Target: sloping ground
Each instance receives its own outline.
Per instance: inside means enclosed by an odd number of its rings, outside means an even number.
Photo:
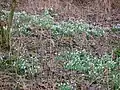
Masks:
[[[78,80],[77,86],[77,90],[106,90],[101,86],[103,85],[98,85],[97,87],[96,82],[92,82],[92,84],[88,81],[81,80],[81,72],[77,71],[65,70],[62,65],[62,61],[54,62],[47,62],[50,60],[54,58],[56,54],[56,52],[58,52],[62,51],[64,45],[71,46],[71,43],[78,42],[82,43],[78,40],[77,34],[75,34],[76,37],[71,40],[75,42],[71,42],[70,40],[65,40],[64,37],[62,39],[58,39],[54,41],[55,45],[55,47],[53,47],[49,45],[51,36],[50,33],[51,33],[49,30],[39,31],[40,29],[36,28],[38,29],[33,29],[32,31],[36,32],[34,36],[34,33],[33,36],[29,37],[21,37],[13,38],[14,45],[13,46],[15,52],[12,53],[16,53],[17,48],[20,46],[18,44],[19,40],[21,43],[20,48],[21,46],[21,56],[26,56],[31,57],[31,55],[36,56],[37,53],[38,58],[42,58],[39,56],[44,55],[45,57],[43,58],[48,59],[48,61],[43,60],[43,61],[39,63],[41,64],[41,68],[39,72],[39,74],[34,77],[30,76],[25,81],[23,78],[19,77],[13,77],[16,75],[11,75],[0,72],[0,89],[4,90],[8,90],[13,88],[17,89],[17,85],[22,86],[21,88],[25,90],[57,90],[56,87],[56,82],[62,82],[69,81],[69,82],[74,84],[74,77],[77,82]],[[80,1],[74,0],[73,2],[68,0],[41,0],[41,2],[38,1],[40,0],[21,0],[21,2],[20,2],[17,10],[21,10],[22,11],[24,10],[33,14],[40,13],[46,8],[51,8],[51,7],[56,10],[54,11],[58,13],[60,17],[57,17],[57,20],[67,20],[68,18],[77,19],[81,19],[81,18],[87,21],[92,23],[95,22],[99,22],[102,24],[106,24],[106,22],[108,26],[110,24],[113,22],[107,22],[108,21],[112,21],[109,17],[107,21],[104,21],[106,16],[107,17],[109,16],[104,15],[104,8],[99,8],[99,11],[95,3],[99,3],[98,2],[92,1],[88,2],[88,0]],[[112,33],[111,37],[106,37],[108,36],[97,38],[92,38],[91,36],[90,42],[88,41],[84,42],[87,44],[80,46],[82,45],[78,45],[74,48],[80,47],[87,48],[93,50],[92,52],[95,52],[95,54],[101,54],[97,56],[100,56],[105,52],[109,51],[109,48],[111,51],[111,47],[108,41],[114,39],[113,41],[119,41],[120,39],[112,37],[112,35],[115,36]],[[116,15],[112,17],[117,23],[119,20],[119,8],[115,6],[113,10],[115,14]],[[41,42],[42,40],[47,42],[41,46]],[[81,35],[81,36],[84,41],[84,35],[85,34]],[[40,39],[40,38],[43,33],[42,39]],[[60,45],[61,43],[61,46],[57,46]],[[82,77],[83,79],[85,76]],[[36,35],[37,32],[38,35]],[[52,49],[53,51],[50,50]]]
[[[99,37],[99,33],[95,33],[95,31],[101,31],[104,29],[100,29],[96,27],[97,28],[96,30],[94,26],[89,27],[88,24],[83,23],[83,24],[71,22],[58,23],[54,22],[54,21],[48,13],[44,14],[46,16],[39,16],[33,15],[27,16],[25,12],[21,13],[15,13],[15,17],[16,17],[13,21],[14,29],[18,31],[19,30],[21,34],[21,36],[19,36],[17,32],[13,34],[12,41],[12,54],[15,55],[15,63],[16,61],[16,56],[18,56],[17,60],[20,61],[26,61],[22,63],[20,63],[20,67],[22,66],[21,65],[25,66],[29,64],[26,69],[28,69],[26,74],[22,76],[22,70],[24,74],[24,70],[22,68],[18,68],[17,73],[16,75],[13,69],[14,67],[15,70],[18,64],[19,67],[19,62],[14,66],[14,64],[12,64],[13,67],[11,68],[7,65],[4,63],[5,59],[3,56],[3,61],[0,66],[0,71],[4,71],[0,73],[0,89],[5,90],[21,88],[21,90],[59,90],[58,87],[58,83],[65,83],[66,81],[72,85],[72,87],[76,88],[76,90],[105,90],[106,86],[104,86],[105,81],[100,81],[105,77],[103,77],[99,79],[95,77],[95,79],[93,76],[93,82],[92,80],[88,80],[89,76],[85,75],[82,71],[86,68],[81,69],[81,67],[77,67],[78,71],[76,70],[70,70],[77,66],[81,66],[81,64],[77,63],[75,63],[77,59],[79,62],[83,61],[80,56],[76,55],[71,58],[74,61],[70,61],[76,65],[71,66],[70,63],[69,63],[68,67],[64,66],[64,61],[60,61],[65,58],[59,57],[59,56],[62,52],[69,51],[81,50],[85,49],[88,51],[101,58],[102,54],[103,54],[108,51],[109,53],[109,48],[111,51],[112,46],[109,41],[112,40],[115,41],[119,41],[120,39],[114,38],[114,40],[113,39],[113,37],[109,38],[109,35],[102,35],[106,33],[101,34]],[[39,66],[39,68],[38,73],[34,74],[35,75],[27,74],[28,73],[32,73],[28,70],[34,68],[33,67],[33,65],[38,66]],[[95,68],[98,66],[100,66],[98,62],[96,63],[96,61],[100,59],[96,58],[97,59],[91,59],[90,63],[86,65],[91,67],[89,70],[94,67],[90,65],[94,65],[91,62],[94,60],[96,64],[95,63]],[[81,63],[84,63],[91,58],[88,57],[83,55],[84,61],[86,61]],[[66,57],[70,58],[68,56],[74,55],[74,52],[69,55],[69,53]],[[107,69],[103,70],[102,69],[103,74],[106,74],[105,70]],[[78,30],[83,33],[76,32],[76,30]],[[63,33],[66,29],[67,33]],[[87,35],[91,35],[88,39]],[[35,63],[29,63],[29,62],[33,61]],[[114,65],[114,61],[112,61],[113,66]],[[69,70],[65,69],[66,68],[64,67],[69,68]],[[118,71],[119,67],[115,69]],[[89,30],[93,30],[90,33]],[[98,37],[96,37],[96,34],[98,34]],[[19,55],[23,57],[23,58],[19,57]],[[37,25],[41,25],[37,27],[36,28]],[[77,28],[78,26],[79,24],[79,29]],[[53,33],[51,36],[51,32],[53,32]],[[6,60],[6,64],[7,62],[9,60]],[[111,62],[112,58],[110,58]],[[108,59],[104,59],[102,60],[106,60]],[[105,64],[107,63],[103,63],[101,64]],[[3,66],[6,65],[6,67]],[[111,88],[113,88],[112,85]],[[24,21],[24,26],[23,24]],[[63,36],[58,36],[61,35]],[[12,61],[10,64],[11,65]],[[65,89],[60,89],[63,90]],[[31,67],[32,64],[32,68]]]
[[[59,13],[59,20],[67,20],[68,18],[77,19],[75,20],[82,19],[90,23],[96,23],[102,26],[102,25],[106,26],[110,26],[114,24],[116,24],[120,22],[120,0],[39,0],[20,0],[18,6],[17,10],[21,11],[25,11],[34,14],[38,13],[39,15],[43,9],[49,8],[53,8],[55,11],[55,12]],[[1,2],[2,7],[6,7],[9,6],[9,1],[10,0],[2,0],[2,4]],[[7,2],[8,4],[6,4]]]

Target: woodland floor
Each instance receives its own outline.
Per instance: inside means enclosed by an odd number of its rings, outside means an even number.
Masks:
[[[119,45],[120,43],[116,43],[116,42],[120,42],[120,33],[116,33],[109,31],[104,35],[105,36],[94,38],[96,37],[90,37],[90,39],[85,41],[84,38],[85,37],[84,33],[79,36],[83,39],[79,42],[86,41],[81,44],[77,41],[79,41],[76,35],[70,39],[62,38],[54,38],[51,34],[51,30],[43,29],[36,27],[29,27],[31,28],[32,36],[28,37],[12,37],[12,44],[13,54],[15,54],[18,52],[14,49],[19,47],[20,48],[19,55],[27,57],[36,57],[40,60],[42,55],[42,60],[39,62],[37,63],[40,63],[40,68],[39,73],[38,73],[33,76],[24,76],[16,75],[15,73],[11,73],[6,70],[2,71],[1,69],[0,74],[0,90],[59,90],[58,86],[56,85],[59,83],[63,83],[67,81],[74,87],[76,87],[71,90],[107,90],[104,86],[104,85],[99,86],[96,82],[92,82],[92,83],[89,81],[84,79],[85,76],[82,76],[82,74],[80,71],[68,70],[63,68],[63,62],[61,61],[56,61],[55,58],[59,53],[60,52],[67,50],[79,50],[79,51],[84,49],[88,52],[91,52],[93,56],[100,58],[106,53],[111,53],[114,47],[119,47]],[[115,20],[116,22],[116,17],[118,23],[120,20],[120,14],[119,13],[112,16],[114,22]],[[62,18],[60,17],[56,17],[55,17],[57,21],[58,19],[59,18],[62,20]],[[103,21],[103,23],[102,22],[99,24],[104,24],[107,21]],[[5,53],[2,53],[0,52],[4,57]],[[110,22],[109,25],[113,22]],[[115,24],[117,23],[114,23],[111,25]],[[66,90],[68,89],[64,89],[62,90]],[[83,78],[83,79],[80,78],[84,77]],[[92,44],[95,43],[94,45]]]

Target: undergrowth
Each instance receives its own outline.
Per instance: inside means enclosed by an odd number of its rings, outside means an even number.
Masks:
[[[72,88],[69,84],[65,83],[60,83],[62,84],[58,84],[59,88],[59,90],[72,90]]]
[[[113,90],[119,90],[120,88],[120,73],[119,69],[120,63],[120,58],[118,58],[115,60],[113,60],[111,55],[107,55],[107,54],[100,58],[100,59],[96,57],[94,57],[86,52],[85,51],[79,52],[81,51],[73,51],[75,52],[71,51],[67,51],[64,53],[59,54],[56,58],[56,60],[63,60],[64,62],[64,68],[67,69],[72,70],[79,71],[84,74],[88,76],[86,78],[93,82],[96,82],[103,83],[107,85],[107,81],[110,84],[111,84],[110,87],[112,86],[111,82],[115,84],[113,85],[115,89]],[[105,77],[109,77],[108,78],[106,82],[103,81],[106,80]],[[101,79],[101,82],[100,81]]]
[[[15,73],[19,75],[36,75],[34,74],[38,73],[38,69],[40,69],[40,65],[38,64],[39,60],[35,57],[29,57],[29,58],[18,56],[20,57],[14,56],[9,57],[11,58],[5,59],[1,57],[0,64],[0,71],[5,71],[6,70],[11,73]]]
[[[91,83],[96,82],[100,84],[106,85],[106,87],[113,88],[115,89],[113,90],[119,90],[120,88],[120,71],[119,73],[120,65],[120,59],[119,57],[114,60],[112,59],[112,55],[107,55],[107,54],[100,58],[94,57],[88,53],[84,51],[67,51],[63,53],[61,53],[54,59],[59,60],[63,60],[64,62],[63,67],[64,65],[64,69],[66,69],[76,71],[80,71],[81,73],[86,75],[86,77]],[[69,36],[67,37],[77,34],[82,34],[84,31],[88,37],[92,35],[97,37],[102,36],[106,33],[105,32],[103,28],[91,25],[86,23],[82,21],[75,21],[69,20],[67,21],[55,22],[54,17],[52,17],[49,11],[50,10],[45,10],[45,12],[41,15],[34,15],[28,14],[25,12],[15,12],[14,15],[12,31],[12,37],[19,37],[19,36],[23,37],[32,36],[33,32],[33,31],[27,28],[38,27],[38,31],[41,28],[52,31],[52,34],[53,38],[61,36]],[[14,55],[7,59],[1,57],[0,60],[0,70],[7,70],[10,72],[15,73],[19,75],[34,75],[39,72],[38,71],[40,68],[39,59],[38,59],[35,57],[30,57],[14,56]],[[62,90],[71,90],[71,89],[70,85],[62,83],[63,84],[59,84],[59,89]],[[5,14],[1,16],[1,20],[7,20],[9,12],[10,11],[3,11]],[[117,55],[119,55],[120,53],[119,51],[116,51]]]
[[[54,17],[51,16],[49,10],[45,10],[45,12],[41,15],[33,15],[27,14],[27,13],[23,11],[24,12],[18,12],[14,13],[13,28],[13,32],[11,33],[15,33],[13,35],[18,32],[26,36],[26,35],[30,35],[31,33],[31,32],[27,30],[27,28],[35,26],[39,28],[51,29],[52,30],[52,34],[55,36],[70,36],[74,34],[74,33],[78,33],[82,34],[80,33],[85,32],[88,36],[90,35],[101,36],[105,34],[103,33],[105,33],[103,28],[93,26],[82,21],[76,21],[76,22],[71,20],[67,21],[57,22],[54,21]],[[0,17],[3,19],[7,18],[7,16],[9,12],[10,11],[4,11],[5,14],[7,14]]]

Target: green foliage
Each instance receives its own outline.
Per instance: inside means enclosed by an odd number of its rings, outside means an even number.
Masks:
[[[2,17],[3,16],[6,14],[2,11],[0,11],[0,21]]]
[[[30,15],[25,12],[19,13],[15,13],[15,17],[14,20],[15,26],[14,27],[19,30],[20,33],[26,35],[30,35],[33,33],[29,31],[27,31],[28,26],[29,27],[36,26],[37,27],[48,28],[46,29],[50,28],[50,27],[53,23],[53,18],[50,16],[48,11],[46,11],[42,14],[44,15],[39,16],[41,15]]]
[[[120,30],[120,24],[118,24],[114,26],[110,29],[114,32],[119,32]]]
[[[114,53],[116,57],[120,57],[120,48],[118,48],[115,50],[114,50],[113,54]]]
[[[91,70],[94,71],[94,75],[97,74],[95,75],[99,75],[103,70],[106,66],[111,69],[111,70],[115,68],[116,62],[112,61],[111,57],[109,56],[105,56],[100,59],[97,58],[92,56],[92,55],[87,54],[89,53],[76,51],[74,52],[67,52],[63,53],[59,56],[56,58],[58,59],[67,61],[66,62],[64,67],[68,69],[77,70],[79,70],[87,74],[90,73]]]
[[[104,30],[102,28],[98,27],[93,27],[93,26],[88,24],[84,22],[76,21],[78,22],[70,21],[66,21],[68,22],[63,21],[57,24],[55,24],[51,27],[54,34],[54,35],[58,36],[59,35],[66,36],[70,36],[75,34],[76,33],[82,34],[80,33],[85,32],[87,32],[85,33],[89,36],[90,35],[98,36],[102,36],[104,34]]]
[[[113,74],[111,76],[112,79],[114,83],[113,82],[114,86],[113,84],[114,87],[114,90],[119,90],[120,88],[120,72],[118,73],[114,71],[113,70]]]
[[[114,32],[120,31],[120,28],[112,28],[110,29]]]
[[[94,27],[94,26],[81,21],[71,21],[73,20],[59,22],[55,22],[50,11],[51,10],[45,10],[43,14],[41,15],[30,15],[23,11],[24,12],[15,12],[14,15],[13,23],[12,34],[14,36],[20,36],[18,35],[26,36],[30,36],[32,35],[32,31],[28,30],[29,27],[36,27],[40,28],[49,29],[52,31],[52,34],[54,37],[59,36],[71,36],[77,34],[75,33],[80,34],[83,32],[84,32],[88,35],[87,36],[93,35],[94,36],[101,36],[105,33],[103,28],[99,27]],[[60,53],[60,55],[56,57],[56,60],[64,60],[64,68],[67,69],[73,70],[80,71],[85,74],[89,76],[89,79],[95,80],[97,78],[95,77],[100,77],[102,80],[104,75],[104,70],[107,68],[109,71],[109,81],[111,80],[114,84],[114,86],[115,90],[119,89],[120,83],[119,76],[120,78],[120,71],[119,73],[117,69],[119,65],[120,67],[120,58],[118,58],[114,61],[112,60],[112,56],[110,55],[105,55],[99,59],[99,58],[93,56],[84,51],[80,52],[81,51],[67,51],[63,53]],[[3,70],[1,69],[7,70],[11,72],[15,72],[20,75],[31,74],[33,75],[38,72],[39,66],[38,64],[39,60],[35,57],[31,57],[27,58],[25,57],[21,57],[11,56],[13,57],[6,59],[2,59],[1,57],[0,64],[0,69]],[[70,85],[66,84],[67,83],[63,83],[59,85],[59,89],[62,90],[72,90]],[[5,14],[1,16],[1,20],[6,20],[8,17],[9,12],[8,11],[4,11]],[[120,53],[119,50],[115,51],[115,52],[119,57]]]
[[[16,35],[14,36],[19,35],[27,36],[32,34],[32,32],[27,30],[27,28],[35,26],[38,27],[40,27],[48,29],[52,26],[50,25],[53,25],[53,17],[51,17],[48,11],[49,10],[44,10],[46,11],[42,14],[44,15],[39,16],[41,15],[33,15],[27,14],[27,13],[23,11],[24,12],[18,12],[14,13],[14,17],[13,24],[14,22],[13,26],[13,30],[12,35]],[[3,11],[5,12],[5,16],[2,17],[4,20],[7,16],[8,18],[8,15],[9,11]]]
[[[99,59],[90,55],[84,51],[80,52],[78,51],[74,51],[70,52],[66,51],[68,52],[62,53],[58,56],[57,55],[56,60],[64,60],[64,68],[67,69],[80,71],[84,74],[88,75],[89,77],[89,79],[93,80],[97,79],[95,78],[98,77],[102,79],[103,75],[104,77],[105,72],[104,72],[106,68],[109,70],[109,76],[107,76],[111,79],[108,81],[112,80],[112,81],[115,85],[115,87],[119,87],[120,84],[115,83],[120,81],[117,79],[120,73],[118,70],[117,72],[117,68],[119,67],[120,62],[120,58],[118,58],[114,61],[113,62],[112,57],[111,55],[107,55],[107,54],[102,57]]]
[[[35,57],[26,58],[20,57],[12,56],[9,58],[5,59],[1,58],[0,63],[0,70],[8,70],[10,72],[15,73],[15,72],[19,75],[25,75],[25,74],[29,75],[33,75],[38,72],[39,67],[38,63],[38,59]]]
[[[14,22],[13,20],[14,25],[13,28],[14,30],[12,31],[16,32],[14,34],[17,32],[18,32],[24,35],[29,35],[32,33],[26,30],[29,27],[36,26],[42,28],[50,29],[52,30],[52,34],[55,36],[69,36],[74,34],[77,33],[81,34],[82,32],[86,32],[89,37],[89,35],[102,36],[104,33],[104,29],[103,29],[99,27],[95,27],[84,22],[80,21],[76,21],[76,22],[71,20],[67,21],[57,22],[54,21],[54,17],[50,16],[52,15],[49,9],[47,9],[47,11],[46,9],[42,15],[33,15],[27,14],[27,13],[23,11],[24,12],[16,12],[14,16]],[[9,12],[4,11],[7,13]]]
[[[71,86],[66,83],[63,83],[59,84],[59,90],[72,90]]]

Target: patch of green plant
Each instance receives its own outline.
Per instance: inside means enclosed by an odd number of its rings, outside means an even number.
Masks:
[[[80,72],[88,76],[89,78],[89,80],[93,80],[97,79],[98,76],[101,80],[102,79],[105,73],[105,69],[107,68],[109,75],[108,74],[109,80],[108,82],[110,82],[108,83],[113,82],[116,86],[114,87],[118,87],[118,83],[117,85],[116,82],[119,82],[118,79],[114,80],[116,78],[118,78],[118,76],[115,76],[118,74],[119,76],[120,72],[118,69],[118,68],[120,64],[120,58],[117,58],[117,59],[113,61],[112,59],[112,55],[107,55],[107,54],[100,58],[100,59],[96,57],[94,57],[88,53],[84,51],[80,52],[81,51],[66,51],[66,52],[59,54],[56,58],[56,60],[64,60],[64,68],[67,69],[71,70],[82,71]],[[111,80],[113,81],[110,81]]]
[[[2,11],[0,11],[0,21],[2,17],[2,16],[6,14]]]
[[[38,72],[39,66],[37,62],[38,62],[38,59],[35,57],[25,58],[21,57],[11,56],[10,58],[4,59],[1,58],[0,63],[0,70],[8,70],[9,72],[16,73],[19,75],[25,75],[25,74],[29,75],[33,75]]]
[[[112,86],[114,86],[113,89],[114,90],[120,90],[120,70],[118,74],[118,71],[113,71],[111,75],[111,79],[112,79],[114,85]]]
[[[33,15],[27,14],[27,13],[23,11],[24,12],[16,12],[14,13],[13,28],[12,35],[16,34],[17,35],[21,35],[19,34],[27,36],[32,34],[32,32],[27,30],[27,28],[35,26],[37,27],[49,29],[51,26],[52,24],[53,26],[54,20],[53,22],[53,17],[51,17],[48,11],[49,10],[45,10],[43,14],[41,15]],[[4,18],[8,17],[8,15],[9,11],[5,11],[4,10],[5,14],[2,18],[4,19]]]
[[[32,32],[27,30],[27,28],[34,26],[38,27],[47,28],[48,29],[51,25],[53,22],[52,18],[48,13],[46,10],[43,14],[44,15],[39,16],[41,15],[30,15],[25,12],[20,13],[16,13],[15,16],[16,19],[14,19],[15,21],[13,22],[17,24],[14,26],[14,27],[20,31],[18,32],[20,32],[25,35],[27,36],[32,34]]]
[[[116,32],[120,31],[120,25],[119,24],[114,26],[110,29],[114,32]]]
[[[71,86],[66,83],[62,83],[57,86],[59,86],[59,90],[72,90]]]
[[[95,57],[92,57],[94,56],[87,54],[89,53],[83,52],[76,51],[72,52],[69,52],[61,53],[60,56],[56,57],[56,59],[61,60],[67,61],[66,62],[64,67],[69,69],[78,70],[79,70],[85,73],[89,73],[88,70],[89,72],[92,68],[96,74],[102,73],[99,71],[103,71],[103,70],[106,65],[110,67],[108,68],[114,69],[116,62],[112,61],[111,57],[109,56],[108,55],[106,60],[106,56],[101,58],[102,59],[99,59]]]
[[[54,35],[59,36],[57,35],[69,36],[74,35],[76,33],[82,34],[80,33],[85,32],[89,37],[89,35],[100,36],[104,35],[105,32],[103,31],[105,30],[99,27],[94,27],[91,25],[84,22],[80,22],[76,21],[77,22],[71,21],[64,21],[60,22],[58,24],[54,24],[51,28],[54,34]]]
[[[114,53],[116,57],[120,57],[120,48],[118,48],[112,52]]]
[[[29,32],[26,30],[29,26],[30,27],[34,26],[42,28],[50,29],[52,30],[52,34],[55,36],[69,36],[74,34],[77,33],[81,34],[82,32],[86,32],[88,36],[89,35],[101,36],[105,33],[103,28],[97,27],[95,27],[91,25],[84,22],[79,21],[75,21],[69,20],[70,21],[55,22],[54,20],[54,16],[53,18],[49,9],[46,9],[42,15],[34,15],[28,14],[25,12],[17,12],[15,13],[13,23],[14,23],[13,26],[14,32],[20,32],[25,35],[30,35],[31,32]],[[7,11],[4,12],[8,13]]]
[[[110,29],[114,32],[120,31],[120,28],[112,28]]]
[[[1,20],[3,21],[8,19],[8,14],[10,13],[5,14],[7,13],[3,10],[1,10],[0,19]]]

